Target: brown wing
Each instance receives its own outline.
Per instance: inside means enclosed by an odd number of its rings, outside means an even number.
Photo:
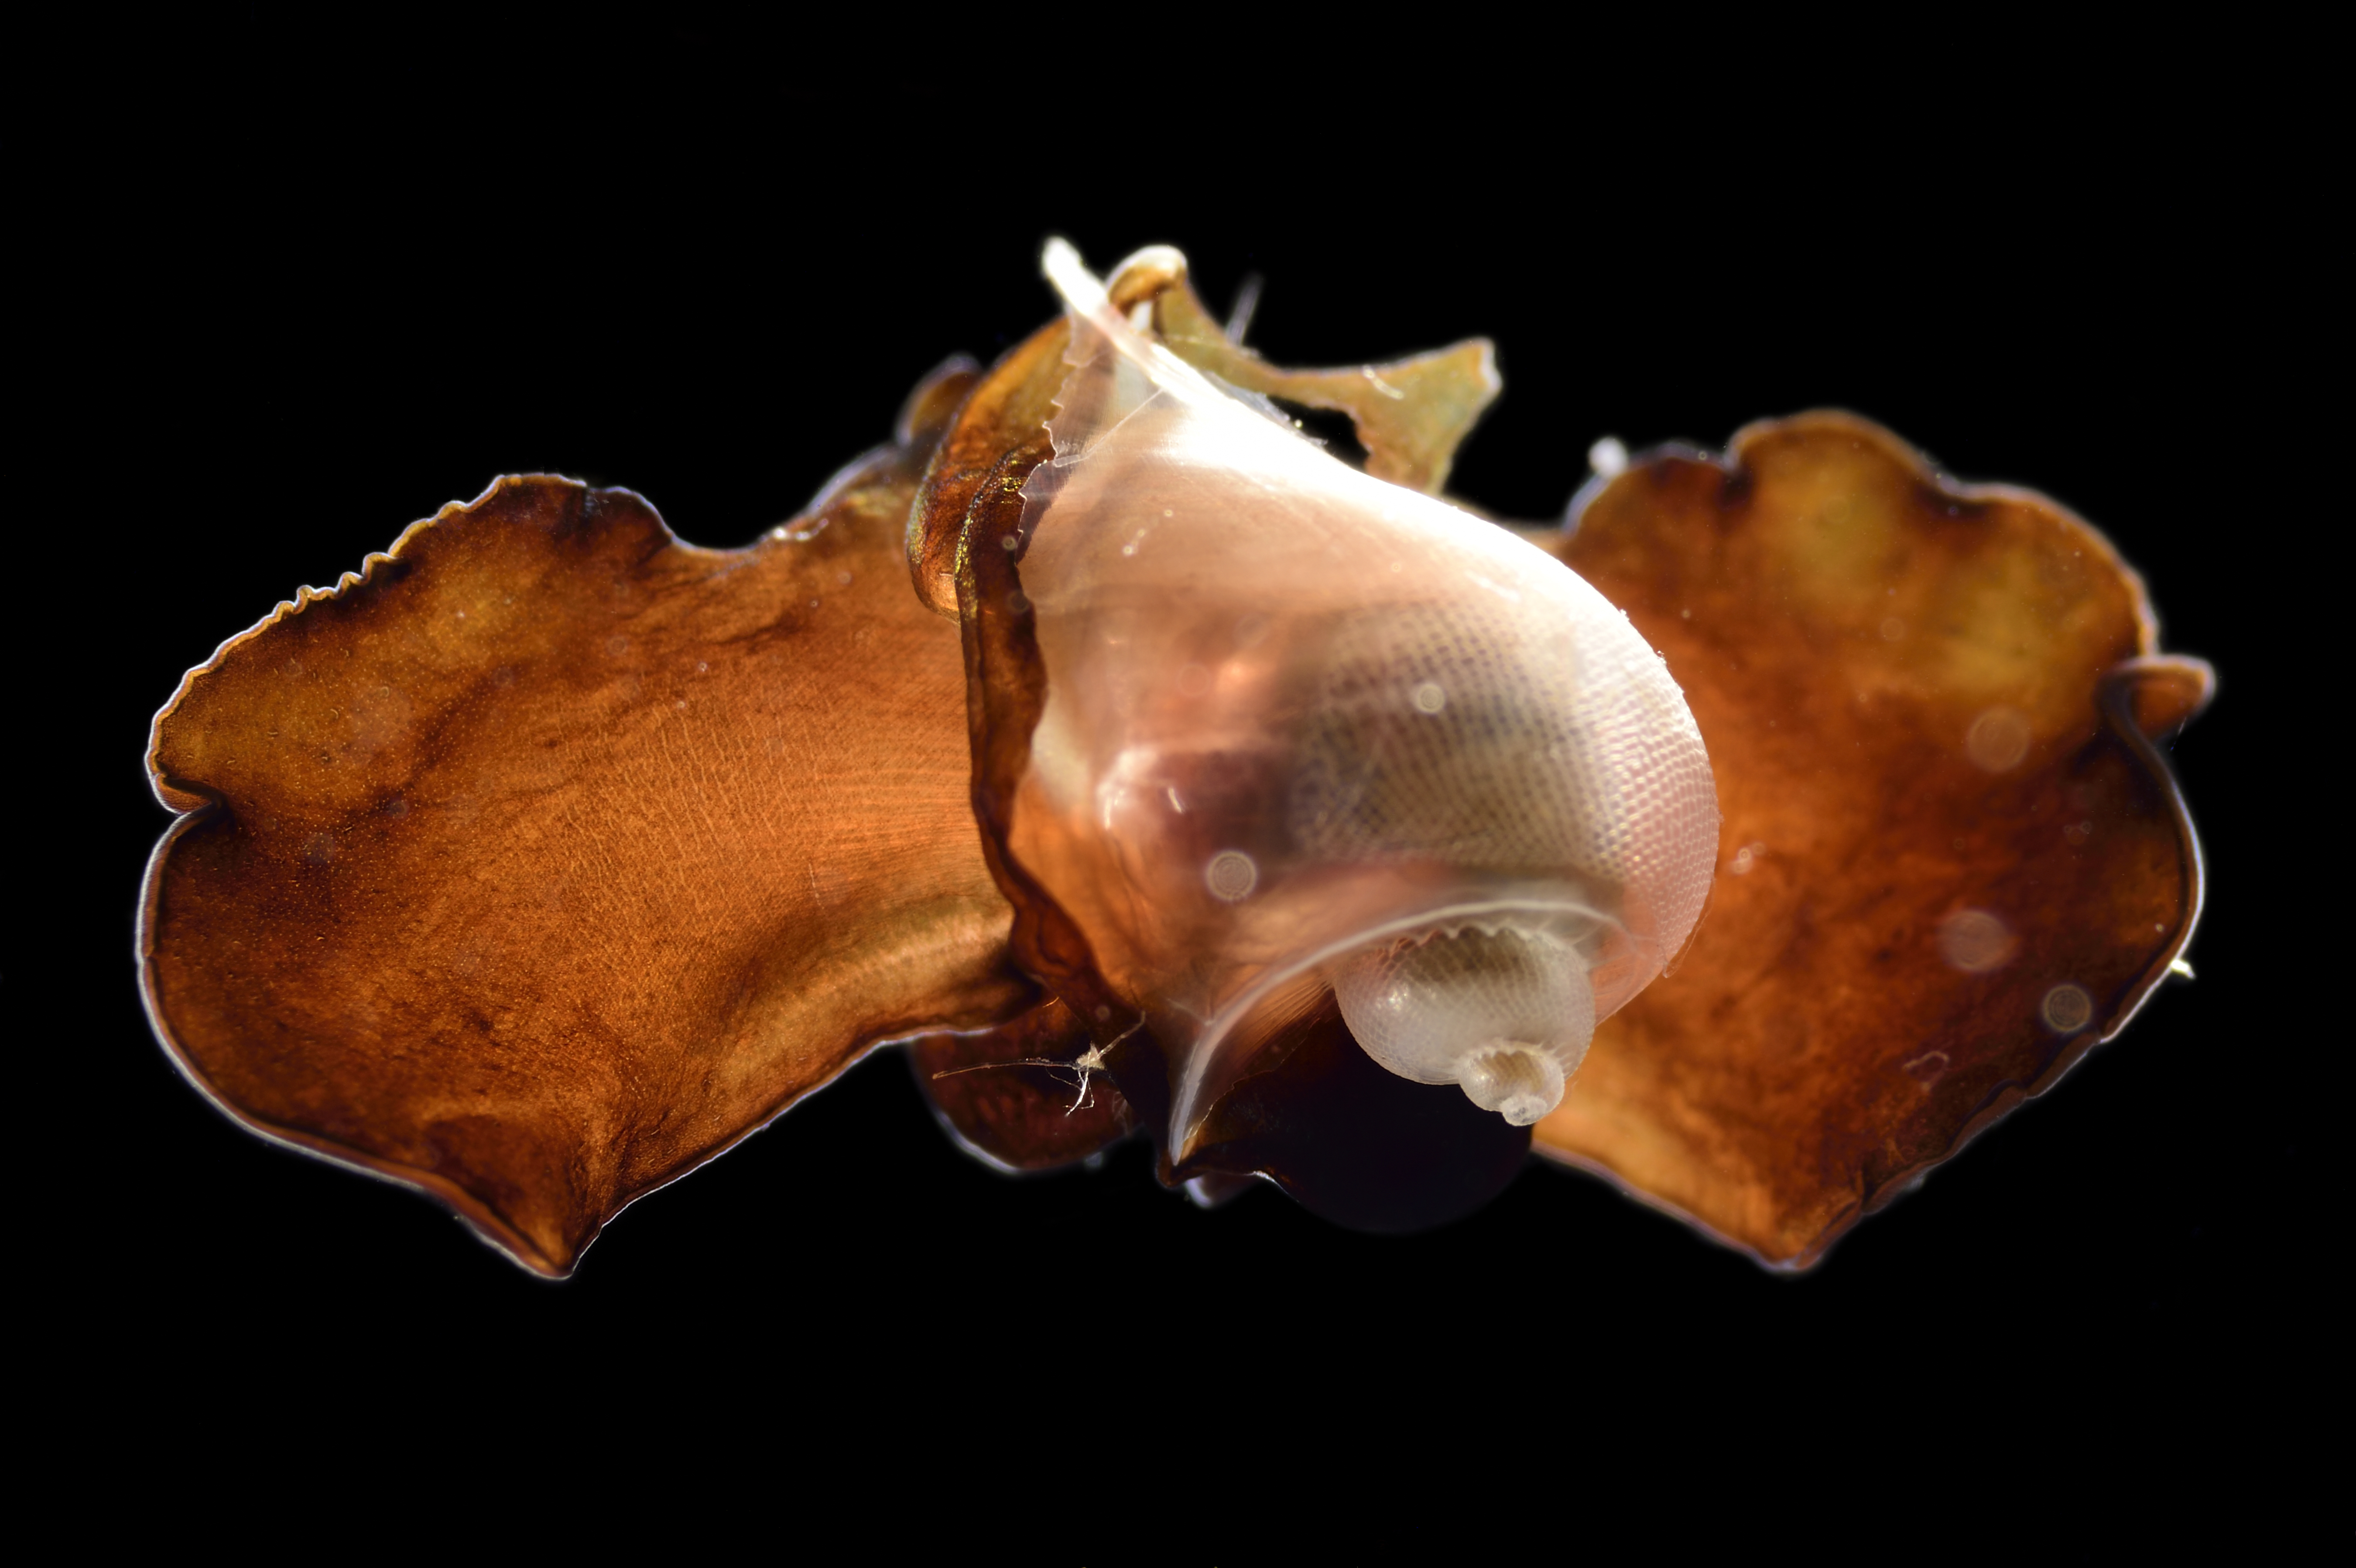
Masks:
[[[1682,684],[1711,753],[1725,822],[1713,902],[1682,964],[1602,1027],[1565,1104],[1537,1128],[1539,1151],[1597,1170],[1777,1265],[1812,1263],[1843,1230],[2120,1028],[2181,950],[2200,909],[2199,848],[2166,768],[2147,737],[2173,733],[2205,700],[2211,678],[2199,661],[2159,659],[2140,583],[2094,530],[2043,497],[1945,486],[1896,436],[1853,416],[1818,413],[1750,427],[1721,464],[1671,455],[1637,466],[1605,487],[1553,549],[1633,618]]]
[[[955,398],[936,385],[911,405],[924,424],[834,484],[803,521],[733,553],[683,546],[638,497],[549,478],[511,478],[420,525],[334,590],[285,606],[191,674],[158,720],[149,762],[159,794],[182,816],[150,863],[142,933],[147,997],[157,1031],[189,1077],[252,1129],[427,1190],[534,1271],[562,1275],[617,1209],[721,1152],[889,1036],[1002,1019],[1030,994],[1000,963],[1010,915],[984,865],[971,813],[959,632],[909,595],[901,534],[917,473]]]

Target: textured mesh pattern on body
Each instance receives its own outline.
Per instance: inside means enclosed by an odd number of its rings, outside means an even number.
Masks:
[[[1641,896],[1666,940],[1679,940],[1697,915],[1716,856],[1715,794],[1701,738],[1662,661],[1619,613],[1582,584],[1582,614],[1565,618],[1559,604],[1521,605],[1484,594],[1351,618],[1333,633],[1306,718],[1289,822],[1300,850],[1314,858],[1356,864],[1433,857],[1470,870],[1540,875],[1568,866]]]

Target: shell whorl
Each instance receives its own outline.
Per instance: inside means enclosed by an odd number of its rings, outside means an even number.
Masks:
[[[1335,968],[1333,977],[1337,1003],[1354,1036],[1371,1057],[1393,1072],[1424,1083],[1458,1083],[1473,1101],[1517,1125],[1530,1125],[1556,1106],[1586,1052],[1596,1021],[1587,959],[1574,943],[1544,930],[1507,923],[1431,934],[1361,952]]]
[[[1177,1147],[1239,1068],[1228,1043],[1252,1008],[1303,972],[1327,976],[1352,1032],[1372,1058],[1402,1077],[1462,1086],[1479,1102],[1525,1122],[1558,1101],[1596,1025],[1657,974],[1697,919],[1715,859],[1719,813],[1703,741],[1666,668],[1616,607],[1537,546],[1438,500],[1354,471],[1135,332],[1068,255],[1049,268],[1072,309],[1071,372],[1050,428],[1056,455],[1026,483],[1018,551],[1047,691],[1008,843],[1084,930],[1108,981],[1169,1031],[1184,1061],[1172,1118]]]

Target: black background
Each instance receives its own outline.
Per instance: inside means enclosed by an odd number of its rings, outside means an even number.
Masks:
[[[51,534],[82,574],[68,619],[105,635],[72,672],[71,875],[48,880],[30,969],[9,976],[22,1048],[52,1056],[66,1144],[40,1191],[42,1273],[103,1367],[202,1410],[219,1390],[334,1426],[448,1434],[495,1411],[642,1396],[689,1432],[750,1402],[838,1431],[958,1434],[961,1474],[999,1465],[1049,1508],[1072,1442],[1135,1441],[1217,1468],[1290,1444],[1393,1445],[1419,1405],[1456,1434],[1577,1433],[1693,1480],[1809,1431],[1810,1498],[1930,1450],[1976,1411],[2010,1422],[1980,1477],[2141,1434],[2215,1445],[2193,1408],[2250,1410],[2324,1376],[2340,1177],[2328,1129],[2340,1045],[2305,1026],[2283,956],[2302,875],[2283,865],[2294,822],[2297,678],[2277,626],[2314,550],[2329,417],[2288,381],[2319,297],[2264,182],[2268,156],[2165,92],[2064,132],[2055,81],[1887,81],[1832,112],[1663,61],[1530,86],[1417,96],[1398,60],[1370,123],[1343,83],[1290,120],[1259,82],[1229,97],[959,87],[956,61],[819,64],[699,34],[615,35],[550,55],[502,39],[427,49],[363,92],[344,68],[289,71],[253,29],[196,42],[164,113],[71,187],[91,292],[55,401],[101,455],[73,470]],[[2041,488],[2104,528],[2147,577],[2169,648],[2212,659],[2222,691],[2176,754],[2213,871],[2193,983],[2169,983],[2129,1030],[1798,1278],[1776,1277],[1580,1176],[1537,1166],[1477,1218],[1418,1239],[1367,1239],[1324,1226],[1268,1190],[1208,1214],[1154,1187],[1139,1147],[1094,1172],[1009,1181],[953,1150],[888,1052],[614,1224],[565,1285],[527,1278],[423,1198],[257,1142],[181,1084],[151,1038],[134,992],[131,923],[143,859],[166,822],[140,768],[149,715],[217,643],[502,472],[551,470],[637,489],[694,542],[748,542],[887,428],[905,388],[953,350],[991,357],[1052,313],[1035,259],[1052,231],[1103,268],[1142,242],[1179,243],[1215,309],[1262,274],[1254,346],[1288,364],[1351,362],[1489,334],[1508,390],[1462,455],[1455,489],[1500,514],[1558,514],[1596,435],[1718,444],[1750,418],[1837,404],[1886,422],[1957,475]]]

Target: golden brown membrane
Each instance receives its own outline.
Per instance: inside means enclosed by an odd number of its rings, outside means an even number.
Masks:
[[[1681,966],[1602,1026],[1568,1099],[1537,1131],[1539,1151],[1599,1171],[1774,1265],[1806,1266],[1845,1230],[2122,1026],[2183,948],[2201,905],[2200,857],[2188,816],[2152,741],[2179,728],[2206,699],[2212,677],[2199,660],[2161,659],[2141,584],[2096,532],[2050,500],[2018,489],[1952,487],[1890,432],[1845,413],[1812,413],[1745,429],[1722,462],[1665,455],[1618,476],[1548,547],[1622,608],[1667,659],[1708,744],[1725,820],[1714,900]]]
[[[433,1193],[530,1268],[562,1275],[617,1208],[725,1148],[883,1039],[919,1035],[911,1059],[936,1108],[969,1146],[1015,1170],[1069,1164],[1167,1116],[1171,1062],[1096,973],[1086,941],[1001,847],[1042,694],[1015,556],[962,546],[1009,533],[1065,372],[1060,319],[977,377],[957,370],[918,389],[895,444],[847,471],[800,522],[738,553],[681,546],[637,498],[549,478],[512,479],[412,531],[330,595],[308,596],[225,646],[159,716],[150,767],[177,822],[151,864],[141,938],[156,1028],[191,1079],[248,1126]],[[2118,1029],[2181,949],[2200,906],[2198,846],[2152,740],[2182,725],[2208,695],[2206,666],[2159,658],[2139,584],[2092,530],[2036,496],[1945,486],[1894,435],[1845,415],[1813,414],[1743,432],[1725,463],[1664,456],[1601,488],[1570,534],[1537,536],[1621,607],[1669,660],[1708,743],[1727,824],[1713,905],[1682,965],[1606,1025],[1539,1144],[1773,1263],[1804,1267],[1848,1225]],[[1317,1210],[1369,1229],[1409,1229],[1466,1211],[1509,1180],[1526,1138],[1446,1088],[1385,1075],[1351,1041],[1327,995],[1269,1025],[1282,1036],[1214,1112],[1201,1149],[1161,1176],[1212,1200],[1266,1173]],[[1146,252],[1108,286],[1176,351],[1237,387],[1352,413],[1373,471],[1431,490],[1495,385],[1483,343],[1371,369],[1295,372],[1264,365],[1212,328],[1173,252]],[[1091,1075],[1007,1064],[1090,1057]]]
[[[1106,281],[1109,298],[1122,311],[1149,310],[1151,331],[1182,358],[1233,386],[1307,407],[1347,413],[1366,456],[1366,470],[1377,478],[1436,495],[1443,488],[1458,446],[1501,390],[1490,341],[1480,338],[1404,360],[1328,370],[1289,370],[1271,365],[1224,334],[1191,287],[1183,257],[1166,246],[1140,251]],[[946,617],[957,615],[957,552],[977,489],[1010,454],[1041,437],[1069,371],[1063,359],[1070,338],[1068,321],[1061,316],[1003,356],[968,397],[928,466],[918,502],[909,516],[905,550],[917,595]],[[1027,466],[1012,481],[1019,489]]]
[[[1347,414],[1365,455],[1365,471],[1376,478],[1436,496],[1444,489],[1458,447],[1502,389],[1489,339],[1478,338],[1398,360],[1323,370],[1284,369],[1271,365],[1230,338],[1210,317],[1187,282],[1184,258],[1167,246],[1139,252],[1108,285],[1114,302],[1123,309],[1151,300],[1151,328],[1178,356],[1235,387],[1304,406]]]
[[[190,675],[158,719],[149,763],[160,795],[183,816],[151,863],[142,932],[147,993],[157,1030],[190,1078],[253,1129],[425,1189],[532,1270],[562,1275],[617,1209],[719,1153],[884,1039],[928,1026],[986,1026],[1019,1010],[1029,992],[1001,965],[1009,913],[986,870],[973,828],[958,633],[908,594],[901,537],[916,479],[971,373],[952,370],[913,398],[897,442],[845,473],[800,521],[739,552],[681,545],[637,496],[547,478],[511,478],[420,525],[336,589],[284,607]]]

